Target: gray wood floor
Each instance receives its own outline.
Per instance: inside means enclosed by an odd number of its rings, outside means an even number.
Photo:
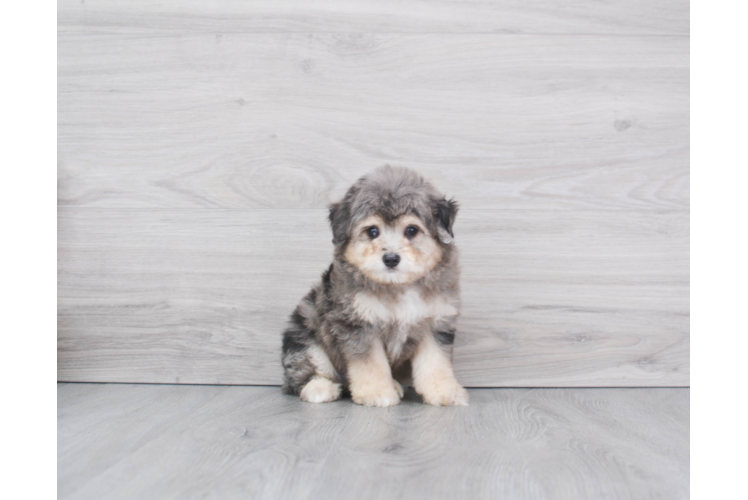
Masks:
[[[689,497],[689,389],[671,388],[541,389],[470,389],[471,405],[463,408],[436,408],[421,404],[411,391],[398,407],[378,409],[360,407],[347,400],[321,405],[302,403],[298,398],[282,395],[278,387],[90,384],[58,384],[58,499],[190,499],[194,498],[339,499],[438,499],[443,498],[490,499],[684,499]]]

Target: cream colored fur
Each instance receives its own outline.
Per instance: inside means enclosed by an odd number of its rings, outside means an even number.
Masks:
[[[421,395],[426,403],[436,406],[468,405],[468,393],[456,380],[452,367],[451,361],[445,352],[438,344],[432,335],[424,336],[412,361],[413,379],[416,391]]]
[[[403,391],[402,386],[393,379],[389,363],[380,339],[376,339],[368,357],[363,359],[353,359],[349,361],[348,366],[349,387],[354,402],[361,405],[385,407],[399,404]]]
[[[432,270],[442,258],[442,250],[420,219],[412,215],[406,215],[399,218],[392,224],[385,224],[381,217],[374,215],[357,224],[345,253],[345,259],[356,267],[370,279],[381,284],[411,284]],[[382,263],[382,255],[386,252],[398,253],[402,259],[396,269],[389,269]],[[407,227],[412,225],[418,228],[418,234],[412,239],[405,237],[404,232]],[[372,240],[365,233],[369,227],[377,227],[381,235]]]
[[[318,345],[312,345],[307,351],[310,360],[314,366],[316,374],[329,379],[335,379],[336,375],[336,371],[328,356],[322,348]]]
[[[366,292],[359,292],[354,298],[353,303],[356,314],[363,320],[372,323],[397,323],[401,325],[414,325],[427,318],[438,320],[445,317],[458,315],[457,308],[442,296],[425,299],[421,296],[419,289],[414,287],[407,287],[394,301]]]
[[[389,325],[396,327],[396,335],[389,336],[386,340],[385,350],[390,361],[397,360],[400,356],[403,347],[412,329],[426,319],[438,321],[446,317],[455,317],[458,313],[458,309],[443,296],[436,296],[424,299],[417,287],[406,287],[397,298],[379,296],[365,292],[358,293],[353,300],[354,313],[367,323]]]
[[[341,384],[336,383],[329,379],[321,376],[314,376],[303,388],[300,393],[300,398],[304,401],[314,403],[319,403],[330,402],[339,399],[341,395]]]

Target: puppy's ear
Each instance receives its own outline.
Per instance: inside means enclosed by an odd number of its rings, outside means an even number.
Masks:
[[[454,235],[452,229],[453,224],[459,209],[457,202],[453,199],[449,200],[442,198],[435,203],[434,214],[437,224],[437,230],[439,238],[441,242],[448,245],[452,243]]]
[[[343,201],[329,205],[329,219],[333,234],[333,238],[332,242],[336,246],[343,243],[347,240],[347,235],[351,217],[350,204],[344,200]]]

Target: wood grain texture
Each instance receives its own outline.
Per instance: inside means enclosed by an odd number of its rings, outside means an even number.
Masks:
[[[167,208],[321,208],[342,195],[355,179],[386,162],[413,167],[473,208],[548,209],[688,209],[689,197],[689,42],[687,37],[462,34],[406,35],[376,33],[332,34],[229,34],[194,35],[62,35],[58,43],[58,111],[59,202],[61,206]]]
[[[463,205],[456,228],[463,257],[463,310],[455,357],[458,378],[468,386],[680,386],[689,379],[689,3],[683,0],[607,2],[389,0],[187,1],[59,0],[58,5],[58,375],[61,380],[85,381],[279,384],[280,331],[291,309],[329,262],[331,250],[323,207],[340,197],[356,178],[385,163],[414,167]]]
[[[331,260],[332,248],[325,210],[162,210],[62,208],[58,219],[58,378],[64,381],[84,381],[251,384],[280,384],[280,335],[288,315]],[[459,214],[455,228],[463,269],[463,307],[456,344],[455,363],[458,380],[469,386],[676,386],[689,384],[689,216],[681,212],[627,212],[466,210]]]
[[[174,0],[154,2],[146,0],[58,0],[58,32],[63,33],[147,33],[200,32],[217,33],[320,32],[465,33],[483,32],[492,33],[628,34],[689,35],[689,2],[685,0],[661,0],[657,2],[635,0],[600,3],[590,0],[555,2],[544,0],[494,0],[489,2],[472,0],[381,0],[374,2],[363,0],[256,0],[180,1]]]
[[[665,500],[689,498],[689,389],[486,389],[470,391],[471,406],[456,408],[436,408],[421,404],[411,391],[398,407],[362,408],[345,399],[334,403],[314,405],[281,394],[279,388],[247,387],[59,384],[58,389],[58,499],[182,499],[205,498],[302,499],[311,498],[506,499],[565,500],[657,498]]]

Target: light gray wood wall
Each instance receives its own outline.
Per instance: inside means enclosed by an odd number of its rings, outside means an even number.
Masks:
[[[324,206],[341,197],[353,180],[386,162],[416,168],[463,205],[455,230],[463,261],[463,311],[454,360],[459,379],[468,386],[673,386],[689,384],[689,2],[597,2],[505,1],[489,2],[147,2],[59,1],[58,72],[58,379],[68,381],[279,384],[280,333],[288,313],[330,261],[331,245]]]

